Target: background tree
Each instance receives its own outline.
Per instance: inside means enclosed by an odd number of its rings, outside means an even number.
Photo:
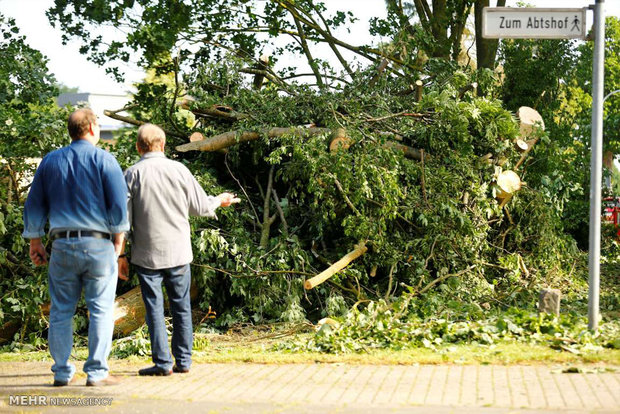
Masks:
[[[477,68],[487,68],[493,70],[495,67],[495,62],[499,43],[499,39],[484,39],[482,36],[482,12],[484,7],[489,7],[491,2],[488,0],[475,0],[474,8],[475,22],[475,33],[477,64]],[[506,1],[504,0],[497,0],[495,7],[505,7]]]
[[[56,106],[54,99],[56,95],[55,78],[48,71],[45,57],[39,52],[29,47],[12,19],[7,19],[0,14],[0,129],[0,295],[0,341],[10,339],[18,329],[22,339],[27,338],[30,331],[37,332],[45,328],[45,319],[40,317],[42,311],[39,306],[47,300],[46,269],[34,268],[30,263],[27,243],[21,236],[23,229],[22,215],[23,205],[30,181],[40,157],[68,141],[65,129],[67,111]]]

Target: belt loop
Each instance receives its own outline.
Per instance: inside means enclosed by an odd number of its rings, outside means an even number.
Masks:
[[[67,240],[70,236],[70,230],[66,230],[66,234],[65,238],[67,238]]]
[[[77,235],[79,240],[81,240],[82,237],[81,230],[77,230]]]

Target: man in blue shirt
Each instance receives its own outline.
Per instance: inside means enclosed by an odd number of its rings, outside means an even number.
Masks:
[[[55,362],[52,368],[55,386],[63,386],[73,382],[75,367],[69,360],[73,344],[73,332],[72,319],[83,288],[89,315],[89,356],[83,368],[87,376],[86,386],[113,385],[119,382],[118,378],[110,376],[107,360],[110,351],[114,324],[113,309],[117,278],[117,258],[124,240],[124,232],[129,230],[127,215],[127,189],[122,171],[113,156],[95,146],[99,140],[100,129],[95,114],[89,109],[80,109],[69,115],[68,130],[73,141],[70,145],[49,153],[42,161],[35,174],[25,206],[23,237],[30,239],[30,257],[35,265],[47,264],[47,255],[41,239],[44,235],[46,223],[49,219],[49,238],[53,241],[48,276],[51,304],[48,337],[50,352]]]

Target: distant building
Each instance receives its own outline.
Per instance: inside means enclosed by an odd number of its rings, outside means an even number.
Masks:
[[[130,126],[129,124],[116,120],[104,115],[104,110],[117,110],[126,106],[131,98],[129,95],[91,93],[90,93],[65,93],[58,96],[57,100],[57,104],[62,107],[68,105],[75,105],[86,106],[93,110],[95,114],[99,117],[99,121],[101,128],[101,132],[100,136],[102,140],[113,140],[113,131]]]

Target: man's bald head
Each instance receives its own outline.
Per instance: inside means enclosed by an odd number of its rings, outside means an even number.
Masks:
[[[91,109],[87,108],[82,108],[75,111],[69,116],[68,123],[68,130],[70,137],[74,140],[83,138],[87,136],[90,132],[90,124],[97,124],[97,117]]]
[[[155,151],[163,151],[164,146],[166,137],[164,131],[159,127],[153,124],[143,124],[138,130],[137,146],[139,151],[142,153],[145,153]]]

